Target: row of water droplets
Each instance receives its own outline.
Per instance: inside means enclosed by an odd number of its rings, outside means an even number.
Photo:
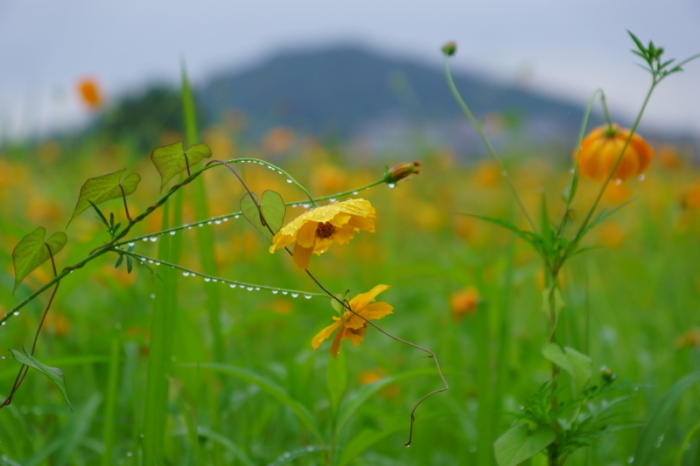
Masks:
[[[279,288],[275,288],[262,285],[256,285],[219,278],[209,276],[186,270],[176,266],[165,264],[167,266],[177,270],[182,270],[182,277],[201,277],[206,283],[220,283],[224,285],[228,284],[231,289],[241,288],[250,291],[270,290],[275,295],[279,294],[296,298],[302,295],[306,299],[311,299],[315,294],[302,293],[298,291]],[[132,253],[132,256],[138,259],[141,265],[149,264],[159,267],[162,263],[156,260]],[[153,298],[156,296],[152,294],[151,297]]]

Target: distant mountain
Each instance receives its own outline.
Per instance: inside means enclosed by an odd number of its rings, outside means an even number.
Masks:
[[[463,132],[464,117],[450,92],[441,69],[408,60],[391,58],[355,46],[339,46],[324,50],[298,51],[279,54],[260,64],[244,71],[221,73],[208,81],[197,93],[210,121],[217,121],[229,108],[243,111],[247,117],[250,131],[256,135],[272,126],[285,125],[305,133],[320,134],[329,131],[344,137],[363,136],[381,138],[383,134],[396,134],[396,128],[411,129],[418,125],[428,134],[434,134],[438,139],[451,132]],[[577,134],[583,113],[581,105],[511,86],[495,83],[469,73],[455,73],[455,82],[478,119],[494,113],[503,115],[506,121],[522,127],[529,140],[569,140]]]

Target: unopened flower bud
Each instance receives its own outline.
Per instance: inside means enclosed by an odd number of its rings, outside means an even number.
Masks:
[[[444,54],[449,57],[454,55],[456,52],[457,45],[455,41],[450,41],[443,45],[441,49]]]
[[[421,162],[416,161],[411,163],[401,163],[393,167],[386,172],[384,179],[385,183],[395,183],[413,174],[419,174],[420,170]]]

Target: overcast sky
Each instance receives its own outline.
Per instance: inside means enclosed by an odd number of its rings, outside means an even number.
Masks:
[[[195,84],[222,69],[243,69],[283,49],[355,42],[392,54],[438,65],[442,62],[439,48],[446,40],[456,40],[460,46],[452,66],[471,69],[504,82],[513,82],[527,75],[533,88],[583,101],[598,87],[605,89],[613,113],[631,117],[640,105],[649,83],[649,76],[634,64],[627,28],[646,43],[650,39],[666,49],[667,58],[683,59],[700,51],[700,0],[483,0],[479,1],[351,0],[227,0],[123,0],[110,2],[97,0],[0,0],[0,135],[29,131],[43,135],[51,126],[73,124],[87,118],[75,95],[75,81],[81,76],[97,76],[110,98],[155,81],[177,82],[182,58]],[[691,131],[700,136],[700,60],[685,66],[685,72],[671,77],[660,86],[649,105],[645,123],[670,130]]]

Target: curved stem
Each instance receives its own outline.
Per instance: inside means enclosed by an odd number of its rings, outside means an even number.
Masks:
[[[519,207],[527,219],[531,227],[533,232],[537,233],[537,228],[520,197],[517,190],[499,156],[491,144],[480,125],[462,98],[454,82],[450,71],[448,58],[445,58],[445,72],[449,88],[464,114],[477,131],[486,147],[490,155],[498,164],[503,176],[506,180]]]

